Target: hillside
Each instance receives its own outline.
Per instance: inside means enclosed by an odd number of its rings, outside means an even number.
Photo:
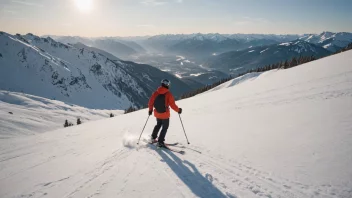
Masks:
[[[282,43],[265,46],[249,48],[245,50],[229,52],[214,56],[207,61],[204,66],[215,69],[225,72],[229,72],[234,75],[245,72],[251,69],[261,67],[268,64],[273,64],[282,61],[288,60],[294,57],[307,56],[313,56],[316,58],[324,57],[332,53],[322,47],[300,40],[295,41]]]
[[[115,116],[123,114],[124,111],[118,110],[104,110],[90,109],[75,105],[70,104],[66,104],[63,102],[26,94],[22,93],[3,91],[0,90],[0,139],[11,138],[26,135],[33,135],[58,129],[63,128],[63,123],[67,120],[75,125],[78,118],[84,123],[109,117],[112,112]]]
[[[153,147],[142,142],[137,148],[136,141],[147,118],[147,109],[111,119],[90,122],[83,125],[41,134],[35,136],[0,139],[0,198],[15,197],[165,197],[280,197],[347,198],[351,197],[352,160],[351,156],[352,146],[352,83],[352,52],[348,51],[286,70],[275,70],[266,72],[237,84],[238,78],[231,81],[221,89],[176,102],[183,110],[182,118],[191,145],[186,144],[178,114],[172,113],[171,123],[166,142],[181,142],[179,149],[187,151],[185,155],[162,150],[156,151]],[[155,123],[155,119],[149,119],[145,132],[144,137],[149,135]]]

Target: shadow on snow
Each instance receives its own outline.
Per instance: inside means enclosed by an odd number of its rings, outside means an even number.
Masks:
[[[157,151],[157,152],[171,169],[179,178],[196,196],[201,197],[210,197],[225,198],[226,196],[217,188],[212,184],[212,177],[208,173],[205,178],[198,170],[195,165],[186,160],[182,160],[173,153],[174,152],[163,150]],[[209,182],[208,178],[211,180]]]

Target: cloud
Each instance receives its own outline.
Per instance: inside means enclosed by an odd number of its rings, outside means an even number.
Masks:
[[[44,7],[44,5],[31,2],[32,1],[17,0],[11,0],[11,2],[20,4],[28,6],[43,7]]]

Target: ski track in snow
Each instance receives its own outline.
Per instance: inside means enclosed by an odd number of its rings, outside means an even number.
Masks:
[[[285,179],[278,178],[268,172],[262,171],[248,164],[242,163],[227,159],[218,154],[212,153],[205,148],[181,145],[176,147],[183,148],[188,154],[182,155],[166,150],[157,150],[154,145],[149,145],[143,142],[138,148],[126,147],[122,147],[115,150],[105,158],[96,162],[93,168],[85,171],[79,171],[71,175],[67,175],[57,179],[40,182],[32,187],[29,191],[16,197],[43,197],[63,185],[69,190],[61,197],[87,197],[91,198],[103,195],[105,191],[115,187],[116,183],[120,183],[118,191],[116,188],[116,196],[119,197],[131,196],[130,185],[134,186],[136,181],[128,179],[137,177],[142,178],[146,172],[152,171],[158,173],[152,178],[148,178],[152,183],[157,176],[163,178],[172,185],[175,190],[169,193],[175,197],[259,197],[312,197],[316,196],[321,197],[334,197],[339,190],[330,185],[324,186],[311,186],[292,181]],[[10,177],[20,173],[43,165],[49,163],[57,158],[61,158],[68,155],[77,155],[72,148],[65,151],[61,151],[59,155],[50,156],[42,161],[34,165],[6,177]],[[30,152],[3,160],[0,162],[11,161],[18,157],[24,157],[36,153]],[[28,146],[8,152],[11,153],[16,153],[16,151],[32,150],[34,147]],[[140,164],[138,160],[145,158],[150,160],[142,160],[148,164]],[[158,186],[154,189],[149,189],[152,193],[158,191]],[[144,166],[144,170],[141,170],[141,166]]]
[[[184,197],[189,197],[190,194],[186,195],[182,193],[185,183],[192,192],[199,197],[257,197],[255,196],[264,197],[313,197],[318,195],[320,197],[333,197],[338,190],[330,186],[321,186],[316,187],[303,184],[285,179],[276,178],[271,174],[257,169],[248,165],[234,161],[225,159],[221,156],[214,154],[198,154],[197,150],[205,150],[202,148],[192,148],[188,149],[184,146],[180,146],[188,150],[186,155],[175,154],[174,152],[165,150],[157,150],[152,146],[147,146],[153,149],[146,149],[150,155],[155,156],[151,159],[156,159],[154,163],[165,162],[162,173],[171,179],[176,180],[173,182],[177,187],[179,192]],[[199,176],[191,176],[195,171]],[[205,170],[200,173],[198,168]],[[176,174],[178,178],[172,177]],[[161,170],[154,169],[156,172]],[[202,179],[196,178],[201,177]],[[192,151],[190,149],[196,150]]]

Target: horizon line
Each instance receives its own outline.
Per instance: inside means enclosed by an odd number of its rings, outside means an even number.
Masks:
[[[28,32],[24,34],[20,33],[11,33],[4,31],[0,31],[5,33],[14,35],[18,34],[23,35],[31,34],[42,37],[49,37],[53,36],[62,37],[72,37],[91,38],[100,38],[119,37],[123,38],[136,37],[150,37],[167,35],[171,35],[175,36],[180,35],[195,35],[200,34],[202,35],[217,34],[225,36],[228,35],[279,35],[277,36],[284,35],[297,35],[301,36],[306,35],[316,35],[329,32],[330,33],[352,33],[352,32],[344,31],[325,31],[314,33],[299,33],[301,34],[288,33],[284,34],[280,33],[226,33],[212,32],[204,33],[200,32],[190,33],[168,33],[149,35],[137,35],[121,36],[117,35],[113,36],[88,36],[70,35],[50,34],[35,34],[31,32]]]

